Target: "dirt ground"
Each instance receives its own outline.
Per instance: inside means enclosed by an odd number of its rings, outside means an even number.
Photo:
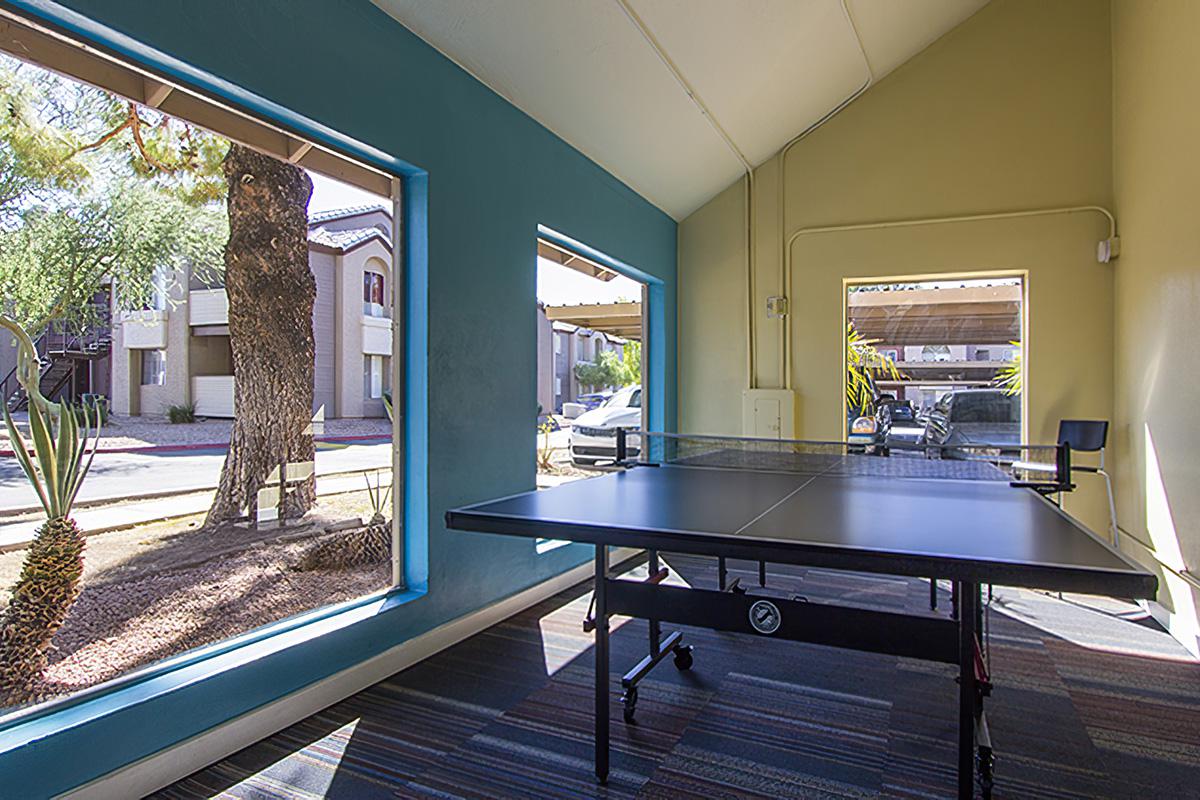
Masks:
[[[353,599],[388,587],[390,579],[390,563],[355,569],[300,572],[294,568],[305,552],[317,542],[340,534],[327,529],[370,517],[371,511],[365,490],[320,498],[317,507],[299,523],[265,531],[242,527],[202,530],[202,514],[145,524],[87,537],[83,589],[62,629],[55,636],[42,700],[65,696],[155,662],[325,605]],[[24,549],[0,554],[0,608],[6,605],[24,559]],[[556,453],[548,474],[584,478],[601,472],[574,467],[565,449]]]
[[[307,611],[386,588],[390,580],[390,563],[355,569],[300,572],[293,568],[306,551],[322,538],[341,535],[326,529],[371,515],[366,491],[321,498],[317,508],[298,524],[266,531],[232,527],[212,531],[200,530],[202,514],[88,537],[82,591],[62,629],[55,635],[43,699],[69,694],[154,662]],[[5,605],[24,558],[24,550],[0,554],[0,605]]]

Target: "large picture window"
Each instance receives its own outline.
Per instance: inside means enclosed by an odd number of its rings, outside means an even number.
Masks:
[[[956,446],[1011,449],[1023,444],[1022,398],[1026,390],[1022,355],[1024,322],[1024,279],[1020,276],[965,275],[945,279],[877,282],[851,282],[846,285],[845,376],[844,390],[847,434],[850,442],[882,454],[931,456],[956,455]]]
[[[24,690],[0,688],[0,712],[72,695],[160,661],[312,610],[395,588],[402,576],[400,503],[391,495],[392,463],[403,463],[391,367],[402,348],[389,318],[401,308],[392,295],[404,276],[396,238],[400,180],[241,112],[5,16],[6,33],[0,53],[0,104],[9,111],[0,124],[0,311],[14,315],[37,345],[47,379],[30,388],[5,366],[2,397],[19,413],[42,414],[39,398],[88,409],[106,422],[83,433],[100,446],[77,499],[106,498],[104,533],[92,511],[78,504],[68,514],[84,566],[68,593],[40,591],[46,565],[33,563],[46,514],[25,511],[5,516],[28,535],[0,555],[0,612],[19,596],[44,605],[4,619],[3,641],[33,642],[50,652],[48,661],[19,663]],[[38,506],[34,474],[4,473],[0,510]],[[223,463],[235,456],[272,465],[247,479],[224,480]],[[274,225],[278,236],[240,237],[237,231]],[[277,191],[247,192],[248,174]],[[144,498],[150,489],[166,500],[147,513]],[[263,242],[301,242],[298,248],[254,247]],[[27,443],[31,430],[18,413],[18,432]],[[267,428],[271,437],[238,434]]]

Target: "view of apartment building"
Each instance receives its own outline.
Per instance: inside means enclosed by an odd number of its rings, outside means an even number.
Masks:
[[[311,214],[308,235],[309,263],[316,281],[313,326],[315,345],[313,413],[326,419],[386,416],[382,395],[390,390],[390,355],[392,347],[391,215],[383,206],[363,206]],[[114,321],[112,356],[111,407],[118,415],[163,414],[169,406],[194,403],[197,415],[213,417],[234,416],[234,380],[228,320],[228,301],[222,280],[209,278],[206,271],[195,270],[183,275],[163,275],[146,310],[120,313]]]
[[[579,395],[609,387],[593,387],[582,385],[575,376],[575,365],[585,362],[595,362],[603,352],[610,351],[622,359],[626,339],[612,334],[561,321],[549,319],[544,305],[539,302],[537,314],[538,370],[538,403],[544,412],[563,413],[563,403],[574,402]]]

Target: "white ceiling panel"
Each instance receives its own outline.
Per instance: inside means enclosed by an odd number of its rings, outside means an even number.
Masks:
[[[373,0],[387,13],[675,218],[686,216],[743,174],[736,156],[618,0]],[[840,0],[626,0],[638,19],[740,152],[756,166],[844,100],[866,78],[866,66]],[[987,0],[846,0],[877,80],[984,5]]]

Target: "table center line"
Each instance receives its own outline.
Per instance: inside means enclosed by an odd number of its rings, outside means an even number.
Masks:
[[[751,526],[787,501],[797,493],[805,488],[818,478],[830,472],[835,466],[831,466],[825,470],[810,477],[803,483],[739,528],[733,535],[738,535],[742,533]]]

